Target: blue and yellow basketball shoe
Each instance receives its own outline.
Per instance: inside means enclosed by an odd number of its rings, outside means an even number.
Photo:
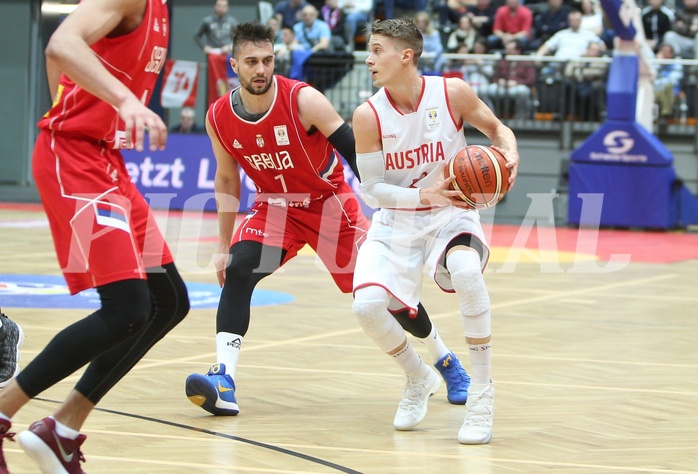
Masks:
[[[205,375],[197,374],[191,374],[186,380],[185,386],[186,394],[191,402],[214,415],[224,415],[233,416],[239,414],[239,408],[236,401],[235,394],[235,385],[231,376],[226,374],[226,369],[225,364],[214,364]]]
[[[468,389],[470,385],[470,378],[454,353],[451,352],[438,361],[435,366],[446,383],[447,389],[447,395],[448,401],[452,404],[462,405],[466,403],[468,395]]]

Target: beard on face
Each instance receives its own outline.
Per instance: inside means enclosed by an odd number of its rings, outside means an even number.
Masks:
[[[270,88],[272,83],[271,79],[267,80],[265,86],[261,89],[255,88],[253,82],[254,78],[242,85],[248,92],[254,95],[262,95],[266,93]]]

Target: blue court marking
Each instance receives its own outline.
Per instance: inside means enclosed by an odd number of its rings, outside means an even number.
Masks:
[[[0,307],[45,308],[67,309],[72,308],[95,309],[100,307],[98,293],[93,289],[84,291],[76,295],[71,296],[62,276],[15,274],[0,274]],[[216,284],[192,283],[186,283],[192,309],[217,308],[221,290]],[[284,304],[291,302],[295,299],[292,295],[274,291],[255,289],[252,298],[252,306],[260,306]]]

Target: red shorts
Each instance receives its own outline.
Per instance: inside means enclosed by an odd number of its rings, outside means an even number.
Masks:
[[[171,263],[173,259],[148,205],[131,180],[119,151],[105,148],[96,142],[42,130],[37,139],[33,154],[33,174],[50,226],[60,266],[72,294],[91,288],[126,279],[146,279],[145,269]]]
[[[346,294],[352,291],[354,270],[359,246],[368,228],[368,224],[355,194],[348,184],[343,183],[337,190],[310,202],[294,201],[289,202],[282,198],[268,198],[263,195],[257,196],[257,201],[237,229],[233,238],[233,244],[240,241],[256,241],[265,245],[283,248],[286,252],[285,258],[282,264],[294,257],[301,248],[307,244],[315,251],[329,271],[340,290]]]

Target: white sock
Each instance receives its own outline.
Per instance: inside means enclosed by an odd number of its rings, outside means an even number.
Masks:
[[[70,428],[58,421],[52,416],[51,417],[55,423],[55,430],[58,435],[64,438],[71,439],[75,439],[79,436],[79,431],[73,430],[75,429]]]
[[[217,363],[225,364],[226,368],[226,373],[234,379],[243,340],[243,336],[226,332],[219,332],[216,336]]]
[[[449,349],[448,349],[438,333],[434,325],[432,325],[432,329],[429,335],[425,338],[416,338],[419,342],[425,345],[432,358],[432,363],[435,364],[441,359],[450,353]]]
[[[429,367],[424,363],[420,359],[420,363],[418,367],[414,370],[406,373],[407,377],[411,380],[413,380],[426,377],[429,373]]]
[[[489,384],[491,379],[491,341],[484,344],[474,345],[468,345],[471,368],[469,374],[471,378],[471,382],[475,384]]]
[[[405,345],[399,352],[390,355],[408,376],[419,369],[422,364],[422,362],[419,356],[407,340],[405,340]]]

